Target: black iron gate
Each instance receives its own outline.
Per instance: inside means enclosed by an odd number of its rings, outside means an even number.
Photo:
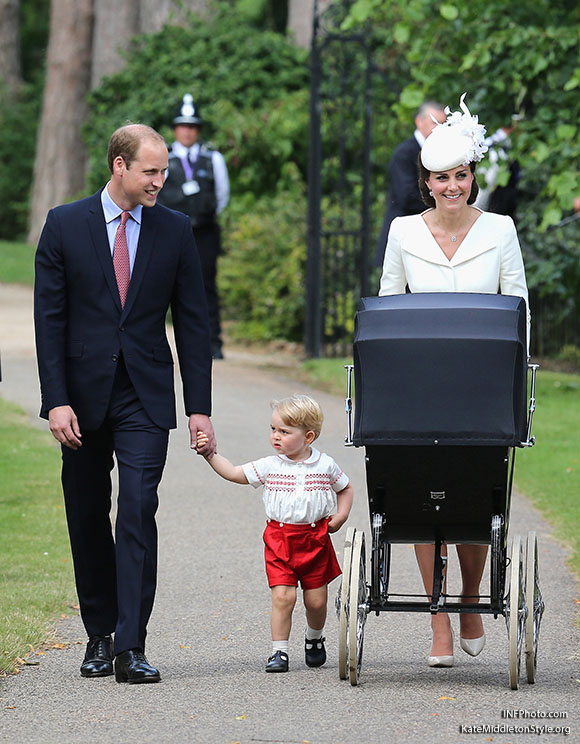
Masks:
[[[311,58],[311,86],[307,266],[306,283],[306,352],[309,357],[350,355],[355,311],[359,298],[369,293],[370,185],[371,69],[371,52],[364,33],[342,33],[340,27],[352,4],[352,0],[336,0],[324,4],[315,0],[314,7]]]

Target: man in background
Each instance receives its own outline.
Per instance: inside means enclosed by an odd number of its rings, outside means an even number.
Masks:
[[[223,156],[216,150],[211,149],[200,141],[203,121],[191,94],[185,94],[173,120],[174,141],[169,152],[169,167],[163,190],[158,202],[189,216],[200,257],[210,320],[211,350],[214,359],[223,359],[219,298],[216,285],[217,260],[221,250],[221,235],[217,217],[229,202],[229,182],[227,170]]]
[[[425,101],[418,109],[415,116],[415,130],[412,136],[397,146],[393,153],[389,167],[390,188],[389,195],[389,200],[375,254],[375,266],[382,266],[389,231],[391,223],[396,217],[421,213],[427,208],[420,195],[418,181],[418,156],[427,136],[431,133],[437,122],[442,123],[446,120],[446,116],[443,105],[435,101]]]

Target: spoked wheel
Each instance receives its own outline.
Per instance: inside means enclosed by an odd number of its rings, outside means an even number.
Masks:
[[[341,583],[337,599],[337,608],[339,623],[339,673],[340,679],[347,679],[348,675],[348,617],[351,573],[352,559],[352,548],[354,537],[356,531],[354,527],[348,527],[346,534],[343,560],[342,577]]]
[[[505,583],[506,561],[505,538],[503,526],[504,524],[503,516],[499,515],[492,516],[491,531],[490,549],[491,557],[491,585],[490,589],[491,595],[491,604],[496,617],[502,610]]]
[[[525,650],[527,681],[531,684],[535,683],[536,675],[537,653],[540,625],[544,608],[544,604],[539,584],[538,551],[536,532],[530,531],[527,536],[526,565],[526,594],[527,614],[525,626]]]
[[[506,618],[508,628],[509,650],[509,677],[511,689],[518,689],[520,670],[522,645],[526,620],[526,615],[523,553],[520,535],[515,535],[512,541],[510,572],[510,585]]]
[[[352,567],[350,585],[348,625],[348,645],[349,649],[348,662],[350,683],[354,686],[358,684],[362,660],[364,629],[368,608],[367,601],[366,569],[365,556],[365,540],[363,532],[356,531],[354,537],[351,562]]]

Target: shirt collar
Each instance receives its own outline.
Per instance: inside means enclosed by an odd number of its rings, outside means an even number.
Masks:
[[[306,460],[302,461],[302,464],[315,464],[320,458],[320,452],[315,448],[311,446],[311,451],[310,455]],[[290,458],[283,454],[278,454],[278,456],[281,460],[295,464],[299,464]]]
[[[414,136],[417,142],[421,148],[422,148],[426,140],[426,139],[422,133],[417,129],[414,132]]]
[[[199,150],[199,142],[194,143],[189,149],[177,141],[175,141],[172,146],[172,152],[179,158],[183,158],[188,156],[188,154],[195,156]]]
[[[107,224],[120,217],[120,216],[123,211],[114,201],[110,195],[108,190],[110,181],[101,192],[101,199],[105,220]],[[141,224],[142,213],[143,205],[139,204],[129,211],[130,215],[137,223]]]

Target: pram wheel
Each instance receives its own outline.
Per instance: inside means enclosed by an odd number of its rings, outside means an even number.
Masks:
[[[339,649],[338,653],[339,675],[340,679],[346,680],[348,676],[348,619],[349,601],[352,549],[355,531],[355,527],[348,527],[346,534],[344,552],[341,584],[337,600],[337,607],[339,622]]]
[[[362,660],[364,629],[368,608],[367,601],[365,541],[364,532],[355,531],[352,550],[349,601],[348,628],[348,641],[349,655],[348,662],[350,683],[354,686],[358,684]]]
[[[509,679],[511,689],[518,689],[520,670],[522,645],[526,620],[525,592],[523,554],[520,535],[515,535],[512,540],[510,571],[510,585],[506,613],[506,617],[508,628],[509,652]]]
[[[544,609],[544,604],[539,584],[538,551],[536,532],[530,531],[527,536],[526,565],[526,602],[528,611],[525,626],[525,649],[527,680],[531,684],[535,683],[536,676],[537,652],[541,619]]]

